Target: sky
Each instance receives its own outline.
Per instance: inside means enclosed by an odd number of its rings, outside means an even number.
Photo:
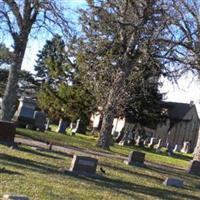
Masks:
[[[193,74],[189,73],[180,78],[177,85],[171,83],[170,81],[166,80],[161,80],[164,82],[163,87],[159,90],[163,93],[167,93],[165,96],[165,100],[168,101],[190,103],[190,101],[194,101],[195,104],[197,108],[200,117],[200,83],[200,82],[197,77],[193,78]],[[28,70],[29,71],[34,72],[34,66],[38,51],[41,50],[46,40],[44,39],[51,39],[49,38],[35,39],[31,38],[29,42],[26,50],[25,57],[23,62],[22,69]],[[84,7],[86,6],[85,1],[86,0],[62,0],[62,2],[64,1],[68,4],[71,9],[75,10],[78,8]],[[73,20],[75,16],[73,13],[69,15]],[[7,46],[9,46],[10,42],[8,39],[6,42]]]

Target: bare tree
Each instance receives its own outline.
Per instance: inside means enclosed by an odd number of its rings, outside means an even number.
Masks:
[[[170,19],[170,24],[167,31],[169,36],[164,39],[162,37],[162,42],[165,42],[169,46],[173,53],[168,55],[168,60],[172,61],[173,65],[179,65],[182,72],[189,71],[193,71],[195,76],[200,74],[200,0],[189,0],[191,1],[183,0],[172,0],[168,2],[169,8],[168,12],[168,16]],[[200,160],[200,134],[199,137],[196,148],[194,154],[194,160]]]
[[[14,113],[14,105],[16,101],[16,96],[18,77],[18,73],[21,68],[25,52],[30,35],[34,36],[38,36],[39,32],[46,30],[52,33],[54,33],[56,29],[60,32],[67,33],[69,29],[69,25],[66,16],[67,11],[64,7],[64,3],[60,1],[52,0],[0,0],[0,31],[4,34],[9,34],[13,41],[13,53],[12,64],[10,68],[8,80],[7,85],[3,99],[2,104],[2,120],[11,120]]]

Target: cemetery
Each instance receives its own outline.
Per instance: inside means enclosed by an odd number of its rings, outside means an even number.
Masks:
[[[172,0],[168,1],[158,0],[72,0],[62,1],[50,0],[46,1],[36,0],[0,0],[0,200],[138,200],[200,200],[200,84],[200,0]]]
[[[45,141],[44,145],[36,148],[31,145],[27,145],[19,144],[17,149],[11,149],[4,145],[0,145],[0,179],[3,183],[0,188],[0,193],[2,196],[7,194],[14,195],[20,195],[34,199],[66,199],[69,197],[73,199],[156,199],[198,199],[200,193],[198,188],[199,182],[199,177],[190,173],[192,156],[191,154],[176,153],[172,156],[168,156],[166,152],[160,153],[156,153],[156,149],[149,148],[148,145],[144,148],[137,146],[121,146],[116,144],[111,147],[110,151],[103,151],[94,145],[97,138],[90,134],[81,134],[77,133],[75,137],[70,134],[72,134],[69,130],[64,134],[56,133],[57,126],[51,126],[54,132],[50,131],[43,132],[20,128],[17,128],[16,137],[30,139],[36,141]],[[54,145],[70,148],[68,153],[59,151],[54,148]],[[52,149],[49,151],[47,141],[53,141]],[[194,171],[197,164],[192,167]]]

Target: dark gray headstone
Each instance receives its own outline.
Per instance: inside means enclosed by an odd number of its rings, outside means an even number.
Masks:
[[[200,174],[200,161],[194,160],[190,162],[192,163],[191,164],[188,171],[190,174],[197,175],[199,176]]]
[[[34,122],[34,124],[35,128],[41,131],[45,131],[46,118],[46,114],[43,112],[39,111],[35,111],[33,116]]]
[[[15,123],[6,121],[0,120],[0,142],[3,143],[9,144],[13,145],[14,143],[14,139],[16,130],[16,126]]]
[[[126,161],[126,164],[132,165],[131,164],[140,166],[144,166],[145,157],[145,153],[143,153],[138,151],[134,151],[130,153],[128,159],[128,161]]]
[[[183,182],[184,184],[183,180],[178,179],[174,178],[166,178],[164,182],[163,183],[164,185],[178,187],[183,187]]]
[[[71,164],[70,171],[77,173],[86,174],[96,174],[96,170],[98,162],[98,160],[94,158],[84,156],[80,156],[74,155],[73,159]]]
[[[68,126],[69,125],[67,121],[65,121],[62,119],[60,119],[58,127],[56,131],[56,132],[61,133],[65,133],[66,129]]]
[[[36,105],[36,102],[30,98],[28,98],[24,97],[20,99],[19,105],[14,117],[14,121],[15,120],[17,121],[19,126],[25,127],[28,124],[33,124],[34,122],[33,117]]]

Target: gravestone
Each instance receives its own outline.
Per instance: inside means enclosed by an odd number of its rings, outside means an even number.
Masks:
[[[168,186],[181,187],[179,188],[183,187],[184,182],[182,182],[184,181],[179,179],[173,178],[166,178],[164,182],[163,183],[163,184]]]
[[[34,125],[36,129],[37,130],[41,131],[45,131],[46,116],[47,115],[43,112],[39,111],[35,111],[33,117],[34,121]]]
[[[58,127],[56,131],[56,132],[61,133],[65,133],[66,128],[68,127],[68,123],[62,119],[61,120],[60,118]]]
[[[30,98],[24,97],[23,97],[18,101],[20,101],[19,104],[18,108],[15,114],[14,119],[15,120],[17,121],[19,126],[26,127],[26,125],[30,124],[34,124],[34,122],[33,117],[36,105],[36,102]]]
[[[181,150],[182,153],[189,153],[190,151],[190,142],[189,141],[185,141],[183,145],[183,148]]]
[[[3,200],[28,200],[30,199],[26,196],[22,195],[9,195],[5,194],[7,195],[3,195]]]
[[[192,163],[191,164],[188,171],[190,174],[196,175],[200,176],[200,161],[194,160],[190,162]]]
[[[173,150],[173,152],[180,152],[181,146],[181,145],[176,144]]]
[[[174,148],[169,142],[167,145],[167,152],[168,156],[172,156],[174,154],[173,150]]]
[[[75,135],[77,133],[81,133],[85,134],[86,130],[86,127],[83,122],[79,119],[78,119],[75,124],[75,126],[76,127],[72,128],[72,135]]]
[[[70,171],[77,173],[84,174],[90,174],[94,175],[96,174],[96,170],[98,162],[98,160],[94,158],[83,156],[74,155],[71,163]]]
[[[149,148],[153,148],[154,146],[157,142],[157,138],[153,137],[150,139],[150,143],[148,145]]]
[[[129,154],[128,161],[124,161],[126,164],[131,165],[144,166],[145,157],[145,153],[144,153],[137,151],[133,151]]]
[[[16,130],[16,126],[15,123],[6,121],[0,120],[0,141],[1,143],[12,144],[10,145],[14,144],[14,139]]]
[[[49,128],[50,124],[50,119],[48,118],[46,119],[45,130],[49,131],[47,130],[50,130],[50,126]]]

